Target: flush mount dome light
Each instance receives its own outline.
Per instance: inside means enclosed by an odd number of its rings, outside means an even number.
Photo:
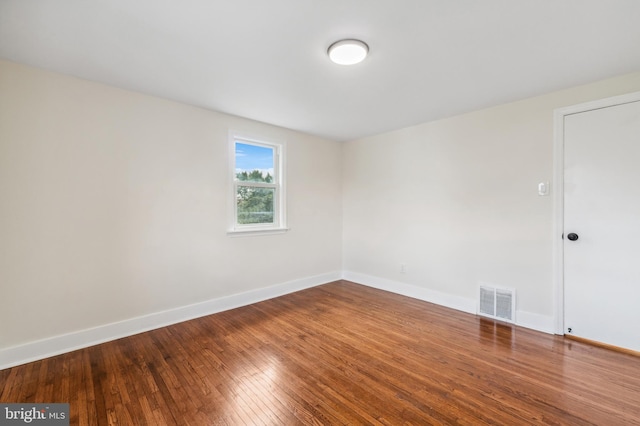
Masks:
[[[364,60],[368,53],[368,45],[361,41],[352,39],[345,40],[341,40],[334,43],[328,48],[328,55],[333,62],[342,65],[351,65],[356,64]]]

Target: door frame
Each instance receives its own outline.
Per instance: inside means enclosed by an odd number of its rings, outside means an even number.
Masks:
[[[563,241],[562,237],[564,226],[564,117],[570,115],[640,101],[640,91],[583,103],[554,110],[554,183],[555,187],[553,205],[554,210],[553,231],[553,276],[555,295],[554,301],[555,323],[555,334],[565,335],[564,316],[564,264]]]

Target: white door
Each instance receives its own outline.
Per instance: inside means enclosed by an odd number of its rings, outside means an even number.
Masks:
[[[624,348],[640,351],[640,101],[568,115],[564,119],[564,295],[565,333]]]

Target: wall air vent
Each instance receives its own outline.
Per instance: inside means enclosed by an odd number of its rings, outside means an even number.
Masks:
[[[487,317],[512,323],[515,323],[515,289],[510,288],[498,287],[481,284],[479,288],[479,295],[478,314]]]

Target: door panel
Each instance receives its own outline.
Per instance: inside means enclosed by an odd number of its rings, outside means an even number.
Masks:
[[[564,116],[564,150],[565,154],[564,175],[564,256],[565,330],[569,334],[633,350],[640,351],[640,101]],[[568,241],[568,233],[577,233],[577,241]]]

